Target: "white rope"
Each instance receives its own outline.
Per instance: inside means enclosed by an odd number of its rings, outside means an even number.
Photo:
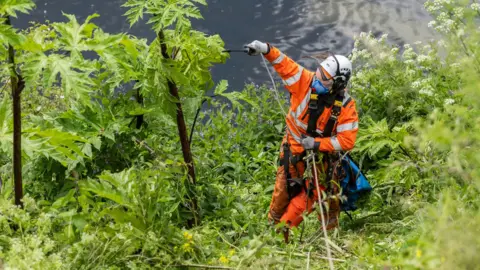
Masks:
[[[321,216],[323,233],[324,233],[324,238],[327,251],[327,255],[330,269],[333,270],[334,268],[333,260],[332,259],[330,246],[327,232],[326,228],[326,224],[324,215],[323,206],[321,198],[322,194],[320,192],[318,178],[316,166],[315,155],[311,149],[310,151],[310,155],[312,156],[313,164],[314,176],[316,188],[317,189],[318,201]],[[308,158],[307,161],[308,163]]]
[[[288,115],[283,106],[278,92],[279,92],[274,81],[273,77],[271,73],[264,55],[262,54],[260,54],[263,61],[265,67],[272,83],[273,88],[272,91],[273,91],[275,95],[275,99],[276,99],[279,105],[281,110],[285,117],[285,120],[288,116]],[[295,129],[300,135],[302,134],[299,130],[296,125],[293,125]],[[288,132],[287,135],[288,137]]]
[[[287,114],[281,102],[278,92],[277,88],[272,75],[269,68],[266,60],[262,53],[261,55],[262,59],[269,76],[271,80],[273,86],[274,94],[275,92],[275,97],[281,109],[283,114],[286,116],[287,116]]]

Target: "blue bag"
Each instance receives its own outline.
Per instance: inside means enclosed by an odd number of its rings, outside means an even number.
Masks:
[[[346,177],[342,180],[340,184],[343,190],[343,195],[347,196],[347,200],[341,203],[341,209],[344,211],[353,211],[357,209],[357,207],[355,204],[361,196],[367,193],[372,190],[372,188],[364,174],[360,170],[357,164],[353,161],[348,154],[342,161],[342,166],[346,173]]]

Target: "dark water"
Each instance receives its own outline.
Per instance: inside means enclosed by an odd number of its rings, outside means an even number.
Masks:
[[[362,31],[371,31],[377,35],[388,33],[390,42],[398,44],[411,43],[418,40],[425,41],[433,36],[426,26],[430,18],[423,8],[423,0],[252,0],[208,0],[209,6],[201,9],[205,19],[194,22],[194,28],[212,34],[219,33],[224,40],[227,48],[235,49],[255,39],[271,42],[296,60],[303,56],[320,50],[329,49],[342,54],[349,54],[353,46],[353,35]],[[127,10],[121,7],[125,0],[37,0],[37,7],[30,15],[21,17],[14,22],[16,27],[26,27],[29,21],[63,21],[62,12],[76,15],[78,20],[82,20],[92,13],[97,13],[102,16],[93,21],[109,33],[128,32],[151,40],[155,36],[148,25],[142,23],[131,28],[122,15]],[[249,57],[243,54],[232,54],[226,64],[215,66],[212,70],[215,80],[227,79],[234,89],[241,89],[245,82],[268,83],[268,78],[259,57]],[[311,63],[299,61],[307,67],[313,68]]]

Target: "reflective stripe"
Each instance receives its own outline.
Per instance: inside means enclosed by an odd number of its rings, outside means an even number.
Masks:
[[[338,134],[339,133],[345,131],[355,130],[358,129],[358,122],[351,122],[353,123],[341,124],[343,125],[338,125],[336,130]]]
[[[305,130],[306,132],[307,126],[307,125],[302,122],[296,117],[295,118],[295,114],[292,112],[291,111],[290,115],[293,119],[295,123],[297,126],[298,127],[299,127]]]
[[[294,133],[290,128],[287,124],[287,130],[290,136],[291,135],[297,143],[301,144],[301,138]]]
[[[302,128],[304,128],[302,129],[306,131],[307,129],[307,125],[303,123],[299,119],[294,117],[293,119],[295,120],[295,125],[296,123],[298,127]]]
[[[323,133],[323,130],[317,129],[316,128],[316,132],[320,135],[324,134]]]
[[[350,95],[347,93],[346,92],[343,100],[342,103],[343,106],[347,104],[345,103],[348,102],[350,98]]]
[[[278,57],[270,63],[273,65],[276,65],[281,63],[285,57],[285,54],[281,53],[279,57]]]
[[[331,137],[330,139],[335,151],[341,151],[343,150],[336,136]]]
[[[301,77],[303,71],[303,67],[299,66],[299,69],[297,73],[293,76],[285,80],[283,80],[284,84],[288,86],[291,86],[299,81]]]
[[[299,118],[300,117],[302,113],[308,105],[310,101],[311,91],[308,91],[306,95],[302,101],[298,106],[296,110],[295,117]]]

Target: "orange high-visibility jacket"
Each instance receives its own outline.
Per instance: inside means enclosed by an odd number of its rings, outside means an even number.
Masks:
[[[302,134],[307,135],[307,129],[309,117],[308,110],[308,105],[310,100],[311,90],[310,86],[314,76],[314,72],[305,69],[276,48],[270,45],[270,51],[264,56],[273,66],[282,79],[285,86],[291,94],[290,107],[286,120],[287,124],[287,138],[291,148],[292,154],[297,155],[302,153],[304,149],[301,143]],[[355,102],[346,92],[341,110],[341,112],[333,129],[331,137],[318,137],[314,140],[320,143],[319,151],[324,152],[347,151],[352,149],[355,144],[358,127],[358,116],[356,110]],[[316,127],[318,134],[322,134],[330,116],[332,107],[324,109],[322,115],[318,118]]]

